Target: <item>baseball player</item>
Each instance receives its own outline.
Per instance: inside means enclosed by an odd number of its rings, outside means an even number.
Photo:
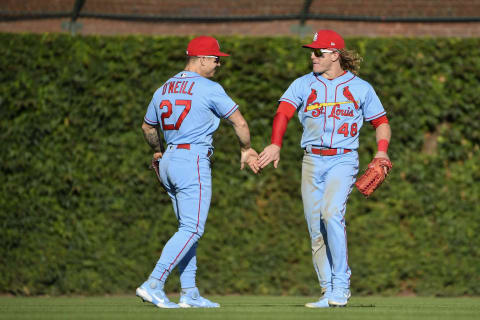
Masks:
[[[376,130],[378,149],[375,157],[388,158],[387,151],[391,133],[385,110],[371,85],[357,76],[360,59],[356,53],[346,50],[343,38],[337,33],[331,30],[319,30],[315,35],[312,43],[302,46],[310,49],[314,71],[295,80],[282,96],[273,122],[271,142],[259,155],[259,167],[263,168],[273,161],[276,169],[279,162],[283,136],[288,122],[296,111],[303,128],[301,147],[305,150],[302,166],[302,197],[305,215],[311,239],[313,264],[319,280],[323,295],[318,301],[306,304],[307,307],[318,308],[333,306],[346,306],[350,295],[350,279],[351,271],[348,264],[347,244],[345,220],[346,202],[355,182],[358,169],[358,160],[359,132],[365,119],[370,122]]]
[[[142,127],[146,141],[154,151],[154,160],[159,160],[159,176],[171,200],[179,225],[178,230],[166,243],[159,259],[149,278],[136,290],[136,295],[160,308],[197,307],[219,307],[219,304],[200,296],[195,280],[196,270],[196,252],[198,240],[202,236],[207,218],[211,197],[211,181],[210,158],[213,152],[212,135],[219,125],[221,117],[233,125],[241,147],[241,170],[246,162],[254,172],[258,172],[257,159],[258,155],[250,146],[250,137],[249,128],[237,105],[226,93],[221,85],[208,79],[214,76],[216,68],[220,66],[220,57],[230,56],[221,51],[217,40],[213,37],[199,36],[190,41],[187,48],[187,63],[185,69],[168,80],[155,92],[147,110]],[[178,264],[180,274],[181,296],[178,304],[170,301],[163,290],[165,281],[171,272]],[[161,143],[157,134],[157,126],[161,129],[167,145],[166,150],[162,153]]]

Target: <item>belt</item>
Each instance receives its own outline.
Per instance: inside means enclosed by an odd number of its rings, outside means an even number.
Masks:
[[[177,146],[176,144],[176,149],[184,149],[189,150],[191,149],[191,145],[189,144],[178,144]],[[213,153],[211,149],[209,149],[207,153],[207,157],[210,157]]]
[[[312,146],[311,151],[311,153],[324,156],[331,156],[339,154],[347,153],[352,151],[351,149],[325,149],[313,148]],[[343,152],[341,151],[343,150]]]
[[[190,144],[178,144],[176,148],[179,149],[185,149],[190,150]]]

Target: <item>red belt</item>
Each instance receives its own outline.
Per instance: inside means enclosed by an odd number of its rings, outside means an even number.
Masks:
[[[183,149],[190,150],[190,144],[179,144],[175,147],[178,149]],[[212,154],[212,150],[208,150],[207,155],[207,157],[210,157]]]
[[[311,148],[311,153],[324,156],[331,156],[339,154],[343,154],[341,152],[342,149],[325,149]],[[353,151],[350,149],[343,149],[343,153],[347,153]]]
[[[190,144],[178,144],[177,147],[177,149],[185,149],[190,150]]]

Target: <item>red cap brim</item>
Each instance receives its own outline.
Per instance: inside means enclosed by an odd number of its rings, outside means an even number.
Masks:
[[[317,49],[312,45],[315,43],[309,43],[311,44],[302,45],[302,47],[307,48],[312,48]]]

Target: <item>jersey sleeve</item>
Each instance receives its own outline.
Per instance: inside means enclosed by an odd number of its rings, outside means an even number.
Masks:
[[[365,100],[363,108],[365,121],[370,121],[380,117],[386,114],[386,112],[384,109],[382,104],[375,91],[371,85],[369,85],[368,88],[365,98]]]
[[[294,81],[287,89],[279,100],[281,102],[286,102],[292,105],[297,109],[300,107],[303,102],[303,94],[302,94],[304,87],[302,84],[302,78],[299,78]]]
[[[148,106],[146,114],[144,117],[144,122],[150,125],[155,126],[159,124],[155,108],[155,94],[152,98],[152,99]]]
[[[210,95],[211,104],[210,105],[211,109],[221,118],[227,118],[231,115],[237,110],[239,106],[228,96],[223,88],[220,84],[216,83],[212,88]]]

